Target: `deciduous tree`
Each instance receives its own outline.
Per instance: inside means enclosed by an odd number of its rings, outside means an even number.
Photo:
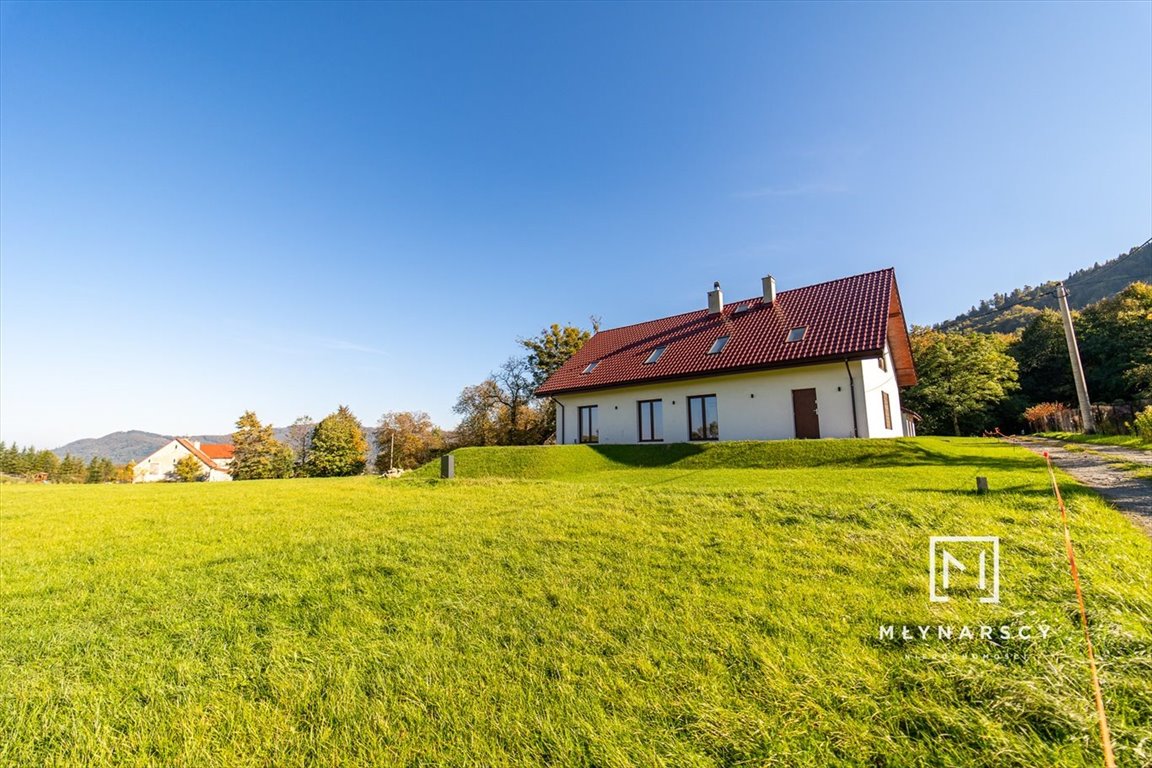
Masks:
[[[497,396],[498,385],[490,378],[478,384],[465,387],[461,392],[452,410],[462,417],[456,429],[456,444],[466,446],[484,446],[500,444],[502,433],[499,400]]]
[[[1138,282],[1132,284],[1116,295],[1091,304],[1080,313],[1080,321],[1077,325],[1078,339],[1090,396],[1094,402],[1108,402],[1133,399],[1152,386],[1144,377],[1152,372],[1145,366],[1152,366],[1152,284]]]
[[[1017,389],[1017,363],[1007,352],[1008,341],[1007,337],[973,332],[951,333],[916,327],[910,337],[919,383],[907,391],[903,398],[908,407],[920,414],[924,420],[922,426],[928,434],[950,430],[952,434],[973,433],[993,426],[994,410]]]
[[[402,469],[414,469],[435,458],[445,448],[442,431],[433,424],[428,414],[424,412],[390,412],[384,414],[379,421],[375,436],[378,449],[376,464],[378,471],[385,472],[392,466]]]
[[[1076,393],[1062,319],[1058,313],[1050,309],[1045,309],[1032,320],[1017,340],[1010,345],[1009,352],[1017,362],[1020,388],[1023,399],[1028,404],[1051,402],[1075,403]]]
[[[599,318],[591,318],[593,329],[589,331],[575,326],[554,324],[540,332],[537,336],[517,340],[528,352],[527,362],[532,372],[534,388],[539,386],[579,350],[599,328]]]
[[[173,480],[180,482],[197,482],[207,480],[208,473],[204,466],[195,456],[187,455],[177,461],[172,472]]]
[[[307,461],[312,434],[315,429],[316,425],[310,416],[301,416],[296,419],[288,429],[288,443],[295,455],[295,464],[298,471],[303,475],[303,468]]]

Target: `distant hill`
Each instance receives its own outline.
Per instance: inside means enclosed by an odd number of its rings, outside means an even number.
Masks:
[[[136,430],[113,432],[100,438],[87,438],[74,441],[51,450],[61,458],[67,455],[80,458],[87,462],[96,457],[107,458],[118,464],[141,460],[174,438],[172,436]],[[231,435],[180,435],[206,443],[231,443]]]
[[[115,463],[120,464],[143,459],[173,439],[174,435],[165,435],[137,430],[131,430],[111,433],[99,438],[87,438],[74,441],[51,450],[61,458],[67,455],[83,459],[86,463],[95,457],[107,458]],[[219,443],[230,444],[232,440],[230,434],[215,435],[178,435],[205,443]],[[370,464],[375,461],[376,449],[372,429],[366,427],[365,434],[369,444],[369,453],[368,460]],[[274,428],[275,439],[287,441],[289,427]]]
[[[996,294],[991,298],[982,301],[968,312],[935,326],[941,330],[968,330],[1009,333],[1023,328],[1044,308],[1057,309],[1056,281],[1050,281],[1038,286],[1024,286],[1006,294]],[[1074,309],[1080,309],[1101,299],[1115,295],[1134,282],[1152,282],[1152,239],[1111,260],[1070,274],[1064,282],[1069,294],[1069,304]]]

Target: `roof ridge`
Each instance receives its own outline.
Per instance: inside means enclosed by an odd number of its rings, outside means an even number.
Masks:
[[[657,380],[809,364],[882,355],[889,336],[892,301],[897,300],[895,268],[889,267],[780,291],[770,305],[760,296],[727,302],[722,313],[709,312],[706,307],[609,329],[597,334],[535,390],[540,395],[636,384]],[[719,354],[707,352],[718,335],[729,335],[731,340]],[[653,346],[668,346],[668,351],[655,362],[646,362]],[[788,340],[789,332],[801,324],[809,330],[803,338]],[[600,365],[588,370],[588,362],[600,361]],[[745,304],[749,311],[737,311]],[[892,341],[900,347],[900,338]]]
[[[777,300],[782,295],[799,291],[869,276],[885,272],[894,272],[894,266],[880,269],[788,289],[777,291]],[[605,334],[614,331],[627,329],[636,326],[659,322],[703,312],[708,313],[708,309],[705,307],[674,314],[614,327],[600,331],[593,335]],[[724,303],[725,310],[731,306],[763,300],[762,294],[744,299],[740,299]]]
[[[178,442],[203,463],[211,469],[215,469],[221,471],[225,471],[220,466],[216,464],[214,460],[196,446],[194,442],[187,438],[179,437],[173,438]]]

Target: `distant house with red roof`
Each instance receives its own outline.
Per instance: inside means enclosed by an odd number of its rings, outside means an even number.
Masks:
[[[899,389],[914,385],[917,379],[894,270],[886,269],[777,293],[773,277],[763,278],[761,295],[726,305],[718,282],[708,296],[708,308],[597,333],[537,390],[537,396],[553,398],[557,406],[557,443],[636,443],[838,437],[896,437],[914,434],[914,422],[902,416]]]
[[[234,447],[229,444],[212,444],[181,438],[175,438],[136,465],[134,472],[134,482],[159,482],[173,479],[176,462],[190,455],[196,458],[203,466],[208,481],[228,481],[232,479],[229,467],[233,458]]]

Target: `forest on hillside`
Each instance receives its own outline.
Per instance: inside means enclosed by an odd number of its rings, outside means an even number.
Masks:
[[[902,394],[902,404],[922,417],[920,432],[927,434],[976,434],[997,428],[1007,433],[1037,428],[1036,410],[1052,413],[1076,409],[1077,398],[1063,322],[1059,312],[1045,308],[1036,310],[1027,324],[1015,333],[990,333],[968,330],[913,327],[911,339],[919,383]],[[1102,432],[1130,432],[1137,413],[1152,400],[1152,284],[1136,281],[1117,293],[1071,314],[1091,401],[1116,416],[1099,424]]]
[[[955,318],[936,324],[935,329],[943,331],[979,331],[989,333],[1013,333],[1023,330],[1046,309],[1058,309],[1057,281],[1048,281],[1038,286],[1026,285],[1006,293],[996,293]],[[1117,294],[1135,282],[1152,282],[1152,239],[1108,261],[1070,273],[1064,282],[1069,294],[1069,303],[1072,309],[1082,309],[1100,300]]]

